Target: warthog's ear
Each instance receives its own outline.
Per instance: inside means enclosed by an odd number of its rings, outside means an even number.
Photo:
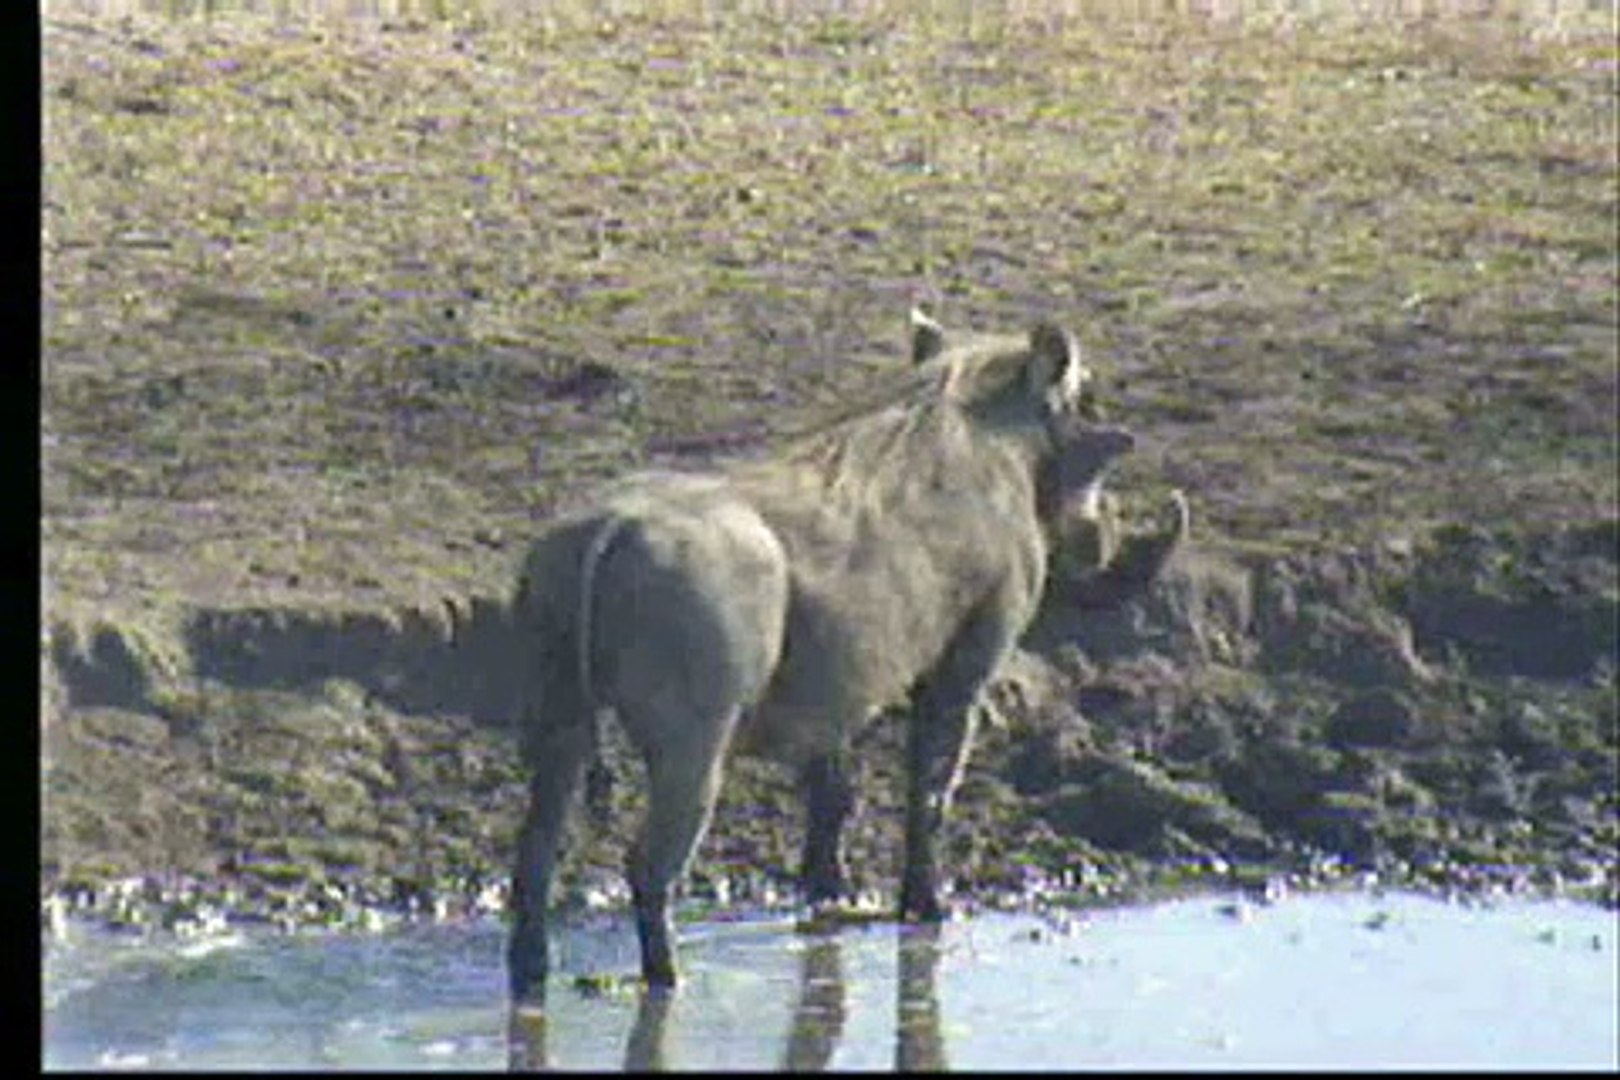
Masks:
[[[945,333],[942,326],[915,307],[910,311],[910,321],[913,329],[912,356],[914,364],[922,364],[939,355],[944,349],[944,339]]]
[[[1041,323],[1030,334],[1030,361],[1027,370],[1029,391],[1033,395],[1064,404],[1078,402],[1089,373],[1082,361],[1078,342],[1068,330],[1050,323]]]

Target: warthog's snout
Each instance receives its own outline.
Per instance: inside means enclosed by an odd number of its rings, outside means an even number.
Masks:
[[[1094,484],[1114,462],[1135,449],[1136,439],[1131,431],[1121,426],[1092,424],[1076,418],[1068,421],[1058,436],[1059,448],[1055,456],[1057,488],[1060,492],[1079,492]]]
[[[1094,441],[1096,451],[1106,463],[1134,450],[1136,445],[1136,438],[1132,432],[1120,426],[1106,426],[1093,429],[1094,433],[1091,437]]]
[[[1040,516],[1049,523],[1074,514],[1087,519],[1095,517],[1104,477],[1112,465],[1135,448],[1136,439],[1131,431],[1121,426],[1095,424],[1073,415],[1064,419],[1053,434],[1057,446],[1041,470],[1040,483],[1042,487]]]

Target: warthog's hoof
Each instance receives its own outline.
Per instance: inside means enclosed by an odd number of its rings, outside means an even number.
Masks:
[[[642,980],[647,990],[673,990],[678,984],[679,980],[673,964],[653,964],[643,966]]]
[[[839,903],[851,896],[853,891],[848,884],[846,876],[841,867],[814,872],[807,872],[804,877],[803,887],[807,903],[814,907]]]
[[[900,905],[900,921],[929,924],[943,923],[949,919],[949,910],[940,901],[936,893],[922,890],[903,890]]]

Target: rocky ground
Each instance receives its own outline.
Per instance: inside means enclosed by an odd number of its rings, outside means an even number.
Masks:
[[[927,299],[947,324],[1003,329],[1053,315],[1079,330],[1105,378],[1112,411],[1147,442],[1118,479],[1126,508],[1146,521],[1172,484],[1192,500],[1195,538],[1154,594],[1118,613],[1081,615],[1054,596],[998,686],[946,848],[965,894],[1094,896],[1176,881],[1319,880],[1350,872],[1439,887],[1563,889],[1614,901],[1620,881],[1616,714],[1617,554],[1614,46],[1611,37],[1487,22],[1318,26],[1134,20],[940,25],[897,7],[859,18],[499,19],[369,24],[234,18],[45,20],[42,884],[53,909],[192,931],[228,917],[363,926],[387,913],[499,909],[523,790],[508,723],[512,665],[499,609],[525,542],[562,503],[623,468],[756,453],[904,357],[906,306]],[[763,903],[789,896],[801,821],[788,776],[739,760],[693,875],[692,896]],[[888,891],[898,871],[898,729],[882,722],[863,737],[863,803],[851,836],[858,885]],[[618,742],[611,820],[582,830],[563,875],[570,902],[608,902],[640,798],[637,769]]]

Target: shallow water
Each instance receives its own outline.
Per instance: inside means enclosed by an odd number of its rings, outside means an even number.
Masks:
[[[1504,900],[1482,909],[1407,894],[1295,896],[1273,906],[1233,908],[1231,898],[1208,897],[1086,913],[1064,926],[1033,915],[983,914],[951,923],[935,935],[883,925],[806,937],[781,918],[685,925],[681,934],[687,981],[672,999],[623,992],[588,998],[572,987],[572,975],[635,969],[634,932],[617,919],[572,927],[559,939],[550,1017],[544,1034],[521,1022],[511,1032],[504,1000],[503,929],[495,922],[413,927],[374,936],[239,935],[205,943],[136,943],[76,928],[45,951],[44,1065],[48,1068],[318,1067],[467,1069],[546,1064],[567,1068],[873,1068],[939,1066],[962,1068],[1331,1066],[1617,1067],[1616,913],[1574,903]]]

